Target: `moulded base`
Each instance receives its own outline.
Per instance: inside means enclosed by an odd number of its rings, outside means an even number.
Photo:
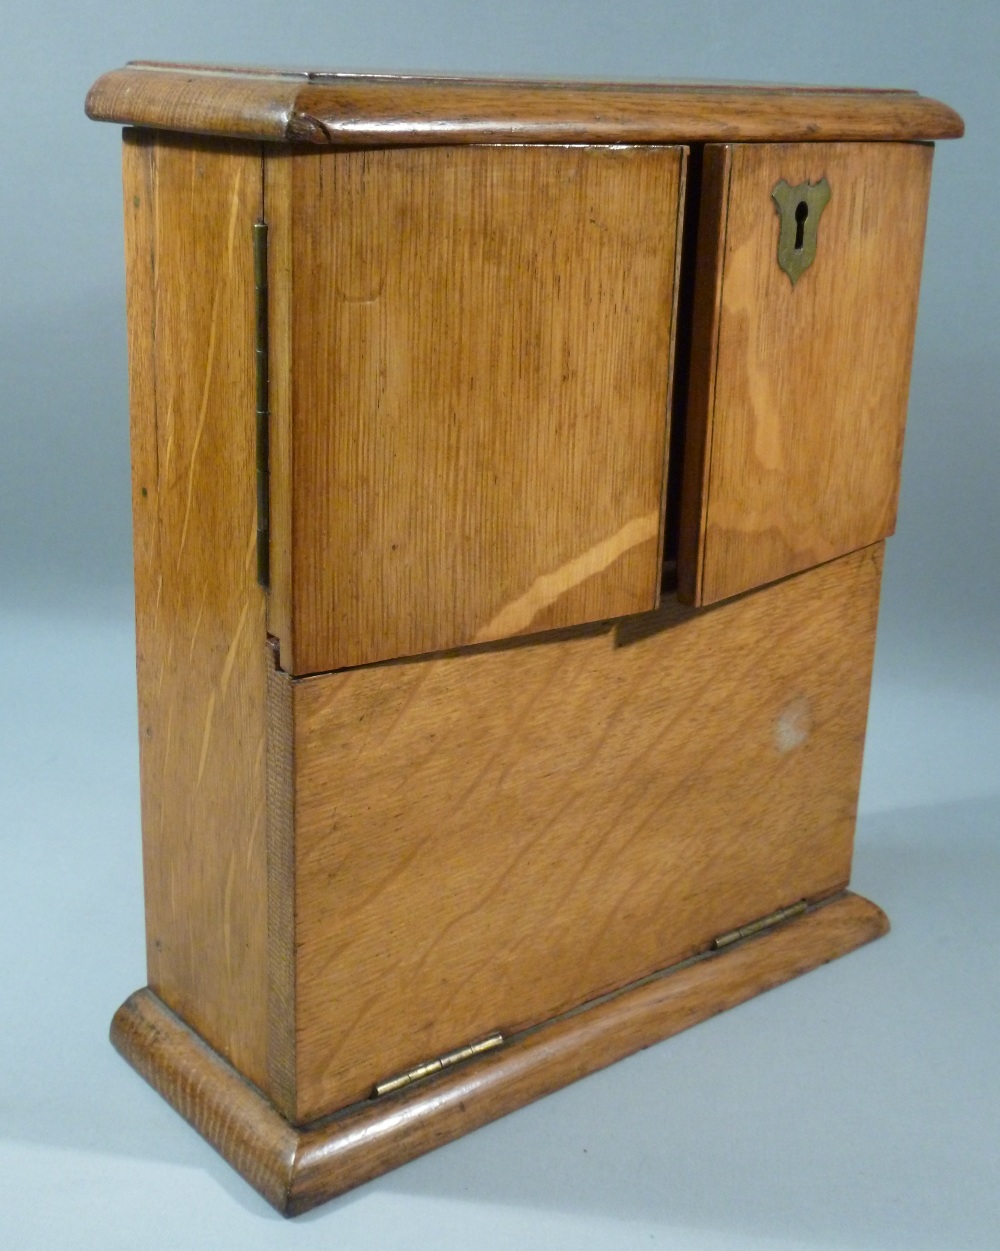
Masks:
[[[118,1051],[259,1193],[285,1215],[296,1215],[586,1075],[846,953],[888,932],[888,920],[879,907],[848,891],[758,935],[699,956],[507,1040],[501,1049],[483,1054],[395,1092],[350,1107],[305,1127],[293,1127],[274,1107],[147,988],[134,993],[114,1015],[110,1038]]]

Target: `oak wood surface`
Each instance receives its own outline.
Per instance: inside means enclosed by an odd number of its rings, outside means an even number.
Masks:
[[[681,595],[695,603],[710,603],[881,540],[894,531],[932,152],[923,144],[710,145],[705,152],[708,214],[723,251],[713,258],[709,234],[696,294],[691,403],[687,416],[688,441],[680,577]],[[794,186],[826,177],[832,193],[819,221],[816,259],[794,285],[776,261],[779,220],[770,193],[782,178]]]
[[[849,877],[882,555],[880,545],[705,613],[667,604],[658,612],[517,647],[495,647],[290,681],[293,686],[296,871],[296,1121],[305,1121],[351,1102],[384,1078],[492,1033],[516,1031],[694,952],[715,935],[799,900],[842,889]]]
[[[677,143],[734,140],[874,140],[956,138],[964,132],[961,118],[947,106],[912,92],[719,84],[620,84],[263,71],[204,66],[134,63],[104,75],[91,87],[86,106],[90,118],[121,123],[274,141],[346,146],[476,143]]]
[[[276,156],[267,162],[269,232],[275,251],[273,283],[289,292],[274,310],[277,372],[289,365],[288,394],[277,388],[271,480],[282,485],[272,521],[276,558],[270,628],[280,636],[282,668],[301,675],[651,609],[659,600],[670,365],[684,154],[677,148],[468,147]]]
[[[360,1104],[338,1116],[299,1132],[147,990],[136,992],[119,1010],[112,1025],[112,1040],[121,1053],[268,1201],[287,1216],[300,1213],[590,1073],[846,953],[886,933],[889,924],[879,908],[858,896],[846,893],[773,930],[720,953],[706,955],[659,977],[508,1041],[502,1049],[380,1100]]]
[[[253,326],[251,224],[261,205],[261,159],[258,147],[129,132],[124,139],[124,173],[135,538],[137,663],[148,974],[151,987],[239,1069],[263,1085],[266,1081],[268,976],[266,910],[264,597],[255,579]]]

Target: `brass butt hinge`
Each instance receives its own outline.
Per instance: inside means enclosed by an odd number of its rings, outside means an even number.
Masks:
[[[255,313],[256,415],[256,493],[257,515],[257,580],[266,590],[269,585],[269,415],[268,334],[268,276],[267,253],[268,226],[264,220],[258,220],[253,225]]]
[[[445,1055],[425,1062],[405,1072],[380,1083],[374,1087],[371,1097],[377,1098],[402,1088],[460,1062],[493,1050],[502,1046],[504,1039],[502,1034],[496,1033],[487,1038],[455,1050]]]
[[[712,949],[718,950],[746,938],[752,937],[781,923],[805,912],[809,904],[803,900],[789,906],[785,907],[715,938],[712,943]]]

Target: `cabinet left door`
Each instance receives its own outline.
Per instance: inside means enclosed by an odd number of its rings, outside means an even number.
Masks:
[[[298,675],[432,652],[654,609],[659,600],[677,264],[686,152],[678,147],[470,146],[268,153],[265,162],[265,210],[269,233],[271,398],[271,589],[268,628],[280,640],[282,668]]]

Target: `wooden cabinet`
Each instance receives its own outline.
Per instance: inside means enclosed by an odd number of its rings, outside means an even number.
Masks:
[[[881,911],[848,891],[884,540],[893,529],[933,139],[962,133],[947,107],[906,92],[467,82],[138,65],[104,76],[87,100],[91,116],[123,123],[148,986],[122,1005],[111,1032],[118,1049],[279,1209],[298,1212],[603,1065],[878,936],[887,926]]]

